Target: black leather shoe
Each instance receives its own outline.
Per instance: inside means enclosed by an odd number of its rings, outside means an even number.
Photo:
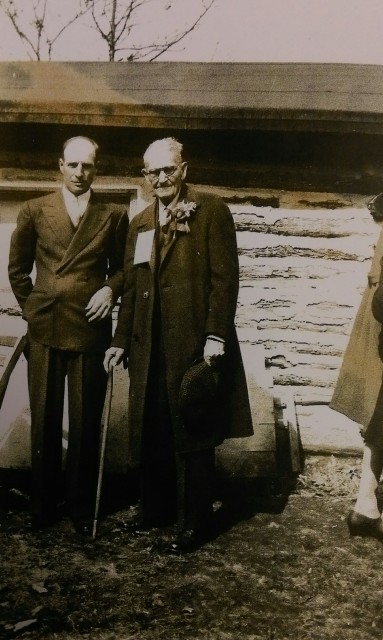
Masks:
[[[84,519],[72,518],[73,525],[77,533],[84,536],[92,536],[93,530],[93,521]]]
[[[31,514],[27,520],[25,525],[28,530],[33,531],[43,531],[52,525],[53,525],[55,520],[53,516],[49,515],[41,515]]]
[[[152,528],[152,526],[142,521],[136,521],[138,522],[133,522],[127,525],[125,525],[124,530],[127,534],[135,537],[139,537],[148,535],[148,534]]]
[[[182,530],[178,535],[171,539],[163,542],[159,539],[153,546],[152,550],[167,555],[181,555],[189,553],[196,550],[202,546],[204,539],[202,533],[193,529]]]
[[[380,517],[375,519],[365,516],[354,511],[350,511],[347,520],[350,536],[372,537],[382,542],[383,542],[383,522]]]
[[[154,516],[143,516],[139,514],[134,517],[130,521],[124,522],[119,525],[120,530],[134,536],[144,536],[154,529],[162,529],[174,525],[175,520],[175,516],[173,515],[161,513],[160,515]]]

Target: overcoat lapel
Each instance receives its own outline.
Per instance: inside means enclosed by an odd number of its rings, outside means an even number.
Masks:
[[[160,266],[162,265],[167,256],[168,256],[171,249],[174,244],[176,239],[175,234],[173,234],[172,238],[165,243],[161,248],[160,255]]]
[[[137,227],[137,238],[139,233],[155,229],[155,233],[157,233],[157,227],[156,223],[157,213],[157,204],[155,200],[151,205],[149,205],[141,219],[140,223]],[[156,238],[154,238],[151,255],[149,262],[149,266],[152,272],[154,272],[156,265]]]

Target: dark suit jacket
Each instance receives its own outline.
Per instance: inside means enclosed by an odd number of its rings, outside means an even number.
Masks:
[[[111,318],[89,324],[85,315],[85,308],[93,294],[106,284],[112,288],[114,301],[121,295],[123,276],[123,255],[128,224],[127,213],[115,207],[99,202],[93,192],[86,211],[75,232],[65,207],[61,191],[25,203],[19,214],[16,228],[11,239],[9,262],[9,278],[12,289],[22,309],[23,317],[28,323],[28,331],[34,340],[53,348],[87,352],[102,351],[109,346],[112,327]],[[36,270],[36,278],[34,284],[31,275],[34,265]]]
[[[234,324],[239,282],[239,272],[235,230],[231,212],[221,199],[214,195],[198,192],[190,187],[181,192],[180,200],[195,202],[197,206],[189,221],[190,233],[177,232],[177,237],[163,250],[159,265],[155,265],[154,254],[150,261],[134,265],[134,258],[137,239],[140,233],[156,229],[156,202],[151,205],[133,219],[129,230],[125,258],[125,287],[117,326],[112,345],[126,348],[129,359],[130,389],[129,404],[129,439],[131,463],[135,464],[140,458],[142,429],[153,339],[154,295],[158,284],[161,309],[161,326],[166,368],[166,383],[178,451],[191,451],[215,446],[228,434],[238,436],[252,434],[252,425],[246,384]],[[178,407],[178,393],[183,375],[196,358],[202,356],[206,337],[211,333],[226,340],[226,394],[216,414],[215,428],[205,437],[187,432],[180,418]]]

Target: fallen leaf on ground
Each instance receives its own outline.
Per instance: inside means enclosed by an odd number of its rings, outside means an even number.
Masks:
[[[19,622],[15,624],[13,628],[14,632],[16,632],[26,628],[36,623],[38,619],[34,618],[32,619],[30,619]]]
[[[48,593],[48,590],[44,587],[43,583],[36,583],[32,584],[32,589],[38,593],[42,594],[43,593]]]

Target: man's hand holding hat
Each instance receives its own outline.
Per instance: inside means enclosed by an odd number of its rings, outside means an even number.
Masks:
[[[203,356],[206,363],[211,366],[217,358],[224,355],[225,349],[225,343],[222,339],[215,336],[208,336],[205,343],[204,352]]]

